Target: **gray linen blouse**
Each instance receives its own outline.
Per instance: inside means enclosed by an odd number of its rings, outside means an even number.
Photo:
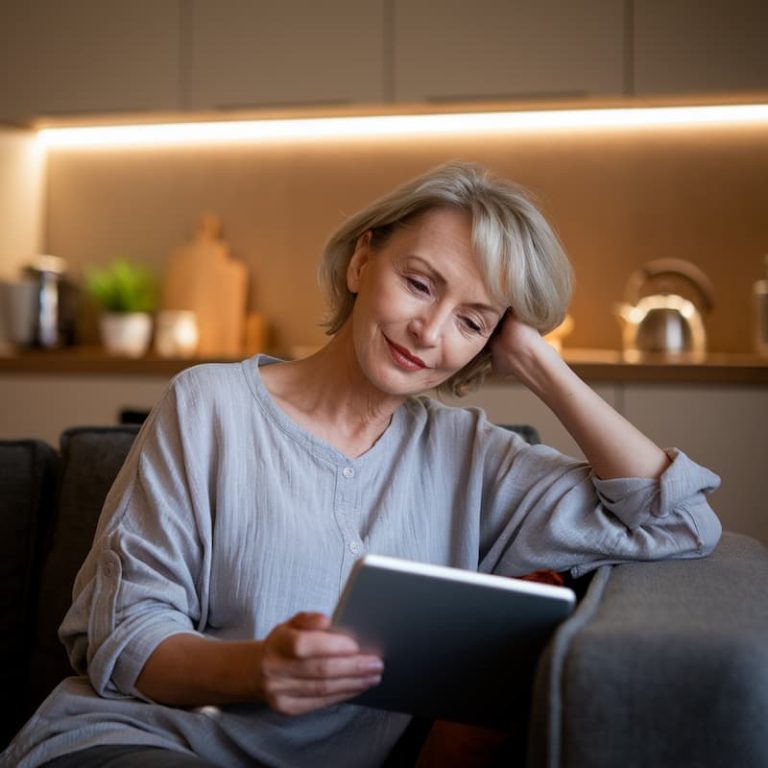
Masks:
[[[587,465],[544,446],[529,446],[516,435],[489,423],[479,409],[448,408],[427,397],[410,398],[394,415],[389,428],[366,454],[352,460],[295,424],[275,405],[262,382],[258,367],[273,360],[259,356],[237,364],[200,365],[177,376],[149,417],[106,500],[93,545],[74,585],[74,602],[59,631],[78,676],[59,685],[0,758],[0,766],[33,767],[62,754],[100,744],[144,744],[194,752],[213,763],[231,768],[262,763],[271,766],[379,766],[407,725],[410,717],[346,704],[294,718],[276,714],[262,703],[190,709],[163,706],[147,700],[134,686],[141,669],[157,644],[174,633],[194,633],[223,640],[264,638],[274,626],[303,609],[331,613],[354,560],[369,552],[505,575],[521,575],[543,568],[582,574],[602,564],[631,560],[699,557],[711,552],[720,535],[720,524],[704,498],[720,480],[675,449],[668,452],[673,461],[660,480],[630,479],[598,480]]]

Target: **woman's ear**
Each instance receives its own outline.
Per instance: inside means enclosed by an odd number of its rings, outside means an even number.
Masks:
[[[347,286],[349,291],[354,294],[358,292],[363,271],[369,260],[371,253],[371,248],[372,234],[371,230],[368,230],[357,239],[354,251],[347,268]]]

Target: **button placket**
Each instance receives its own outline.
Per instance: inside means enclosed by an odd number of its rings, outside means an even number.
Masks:
[[[358,473],[353,466],[347,465],[341,468],[339,472],[340,476],[337,485],[337,515],[345,545],[345,559],[351,555],[356,558],[363,552],[364,546],[352,523],[352,519],[357,502],[358,484]]]

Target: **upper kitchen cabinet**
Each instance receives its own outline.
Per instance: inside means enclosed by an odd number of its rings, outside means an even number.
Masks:
[[[180,0],[66,0],[3,0],[0,5],[0,121],[23,122],[40,115],[167,110],[178,109]]]
[[[337,104],[381,101],[383,97],[384,46],[383,39],[384,0],[283,0],[278,3],[268,0],[192,0],[189,54],[183,106],[188,109],[236,109],[276,105]]]
[[[677,0],[634,0],[634,65],[635,91],[638,95],[760,91],[768,88],[768,2],[764,0]]]
[[[479,0],[469,3],[462,0],[394,0],[394,94],[397,101],[415,101],[477,99],[540,98],[622,95],[624,90],[624,3],[611,0]]]

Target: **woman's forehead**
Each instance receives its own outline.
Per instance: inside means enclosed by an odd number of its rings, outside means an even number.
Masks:
[[[498,312],[503,311],[506,307],[501,286],[497,284],[494,291],[489,285],[486,259],[474,245],[472,218],[468,212],[448,209],[437,209],[427,213],[396,234],[399,256],[434,272],[437,279],[458,288],[472,299],[466,303],[484,305]]]

